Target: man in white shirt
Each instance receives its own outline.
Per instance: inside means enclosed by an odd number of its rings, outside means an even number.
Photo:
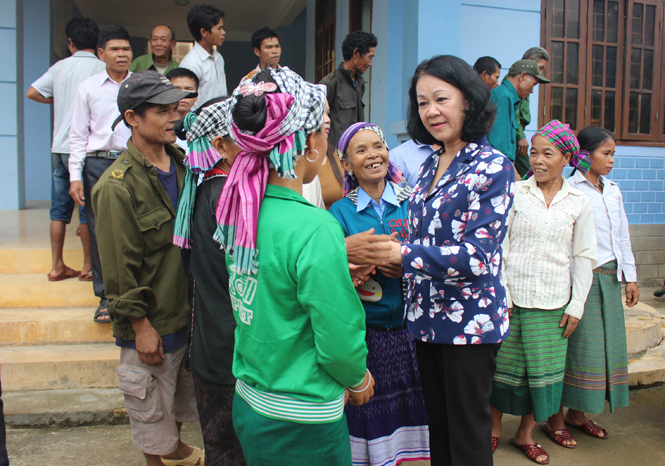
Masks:
[[[213,98],[228,96],[224,66],[224,60],[220,53],[212,47],[219,47],[224,43],[225,31],[223,27],[223,21],[224,13],[215,7],[207,5],[196,5],[189,12],[187,18],[188,27],[196,42],[194,46],[182,60],[179,67],[189,69],[197,75],[199,82],[198,98],[195,108],[199,107],[204,103]]]
[[[39,103],[54,105],[54,126],[51,152],[52,172],[51,206],[50,211],[50,234],[52,253],[52,268],[48,275],[49,282],[78,277],[82,281],[91,281],[92,277],[90,259],[90,249],[84,206],[79,206],[79,231],[84,253],[84,263],[80,273],[66,266],[63,259],[63,250],[66,231],[66,225],[70,224],[75,204],[69,193],[70,183],[68,163],[69,157],[69,132],[72,118],[74,98],[79,84],[86,79],[104,70],[104,63],[94,55],[98,40],[99,27],[90,18],[76,18],[68,21],[65,31],[68,39],[71,56],[59,61],[30,86],[27,92],[27,97]]]
[[[199,83],[198,78],[191,70],[184,68],[177,68],[166,73],[165,77],[169,79],[176,88],[194,93],[198,93]],[[190,111],[193,111],[196,101],[196,97],[192,97],[190,98],[184,98],[179,101],[177,111],[179,115],[179,119],[183,119]],[[187,141],[177,138],[175,143],[184,150],[187,151]]]
[[[251,39],[254,51],[259,60],[257,67],[240,80],[241,85],[247,81],[251,80],[254,76],[262,70],[268,67],[275,69],[280,69],[279,63],[282,51],[277,33],[272,29],[268,27],[264,27],[254,32]]]
[[[127,141],[131,135],[130,129],[124,124],[111,128],[112,123],[118,116],[117,95],[122,83],[131,74],[128,70],[132,57],[129,34],[121,25],[109,25],[100,30],[98,55],[106,65],[106,69],[82,82],[77,91],[69,136],[70,140],[70,156],[69,160],[70,182],[70,196],[80,205],[85,205],[90,239],[91,259],[94,294],[100,298],[100,304],[95,313],[95,323],[110,323],[108,315],[100,261],[95,232],[95,218],[91,203],[91,190],[104,172],[127,146]]]

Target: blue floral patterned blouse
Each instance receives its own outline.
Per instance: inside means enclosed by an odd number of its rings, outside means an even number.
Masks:
[[[402,247],[403,267],[407,284],[406,308],[408,329],[414,338],[425,342],[462,345],[501,342],[510,334],[505,292],[501,277],[501,246],[506,233],[506,223],[512,203],[515,176],[513,165],[504,155],[488,145],[484,137],[466,145],[456,156],[431,193],[427,194],[436,172],[440,151],[436,152],[421,165],[418,182],[410,198],[408,208],[409,239]]]

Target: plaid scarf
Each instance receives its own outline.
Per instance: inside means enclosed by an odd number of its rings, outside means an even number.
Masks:
[[[187,168],[179,199],[174,228],[173,243],[183,249],[191,249],[191,226],[196,194],[198,174],[203,173],[213,168],[216,163],[222,158],[219,152],[210,144],[215,137],[228,135],[229,99],[209,105],[202,109],[199,114],[190,113],[185,116],[184,123],[184,128],[187,132],[188,148],[184,163]]]
[[[536,132],[532,138],[539,136],[543,137],[549,141],[559,150],[564,154],[569,153],[571,158],[568,165],[584,174],[588,171],[592,163],[592,159],[588,151],[580,150],[580,145],[574,133],[570,130],[569,125],[564,124],[557,120],[553,120]],[[529,179],[533,174],[533,169],[530,169],[523,179]]]
[[[325,87],[308,83],[285,66],[278,70],[271,70],[271,74],[282,93],[266,94],[267,119],[264,128],[255,134],[242,131],[232,122],[231,135],[241,149],[235,160],[221,194],[216,212],[218,226],[214,238],[232,258],[231,269],[238,273],[254,274],[258,271],[257,228],[259,211],[265,192],[270,167],[274,168],[281,178],[295,178],[294,159],[304,153],[306,135],[319,129],[322,125],[326,99]],[[237,102],[241,91],[237,87],[231,99],[231,110]]]
[[[387,150],[388,146],[383,132],[379,126],[369,123],[359,122],[350,126],[339,138],[335,151],[341,162],[346,156],[346,151],[350,142],[354,135],[360,131],[367,130],[377,133]],[[399,184],[404,181],[403,174],[393,162],[389,160],[388,169],[385,179],[389,181]],[[357,178],[351,173],[345,172],[343,184],[343,197],[360,185]]]

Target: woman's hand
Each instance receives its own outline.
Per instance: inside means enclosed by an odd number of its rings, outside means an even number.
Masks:
[[[560,322],[560,327],[562,328],[566,325],[566,329],[563,336],[567,338],[574,332],[578,325],[580,319],[574,317],[567,314],[564,314]]]
[[[370,276],[376,274],[376,266],[372,265],[366,266],[360,266],[353,264],[349,264],[350,273],[351,275],[353,284],[356,288],[365,284],[370,278]]]
[[[375,383],[371,373],[367,370],[364,378],[362,383],[358,389],[347,388],[349,395],[349,401],[352,405],[359,406],[370,400],[374,393],[374,388]]]
[[[391,251],[391,236],[387,235],[374,235],[375,230],[372,227],[370,230],[346,237],[345,242],[347,253],[347,259],[349,263],[361,265],[383,265],[389,262]]]
[[[635,282],[631,282],[626,284],[625,288],[626,300],[625,302],[626,306],[631,307],[635,306],[638,302],[639,298],[639,291],[637,286]]]
[[[513,307],[509,307],[508,310],[508,314],[509,318],[512,317],[513,309]]]
[[[382,272],[382,274],[388,278],[397,279],[401,279],[403,276],[403,271],[401,263],[399,265],[391,264],[384,266],[377,266],[378,270]]]

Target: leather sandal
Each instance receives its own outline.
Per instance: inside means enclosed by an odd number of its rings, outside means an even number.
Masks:
[[[204,466],[205,454],[204,450],[200,449],[196,447],[192,447],[193,449],[192,453],[186,458],[180,459],[161,458],[161,460],[165,466]]]
[[[55,276],[47,275],[48,281],[51,282],[55,282],[78,277],[80,276],[80,271],[77,271],[66,266],[62,272]]]
[[[496,450],[498,446],[499,437],[492,437],[492,452],[494,453]]]
[[[557,430],[550,430],[545,422],[540,425],[540,429],[555,443],[565,448],[572,449],[576,448],[578,444],[572,445],[562,443],[566,440],[576,440],[572,434],[567,429]]]
[[[529,459],[538,464],[544,465],[549,464],[550,461],[549,456],[540,444],[519,445],[513,437],[510,441],[512,445],[521,450]],[[547,459],[541,462],[537,461],[538,456],[547,456]]]
[[[601,439],[605,439],[609,438],[609,433],[605,429],[598,425],[590,419],[587,423],[579,425],[572,424],[568,422],[565,422],[566,425],[576,428],[583,431],[589,435],[596,438]],[[601,432],[604,436],[598,436]]]

